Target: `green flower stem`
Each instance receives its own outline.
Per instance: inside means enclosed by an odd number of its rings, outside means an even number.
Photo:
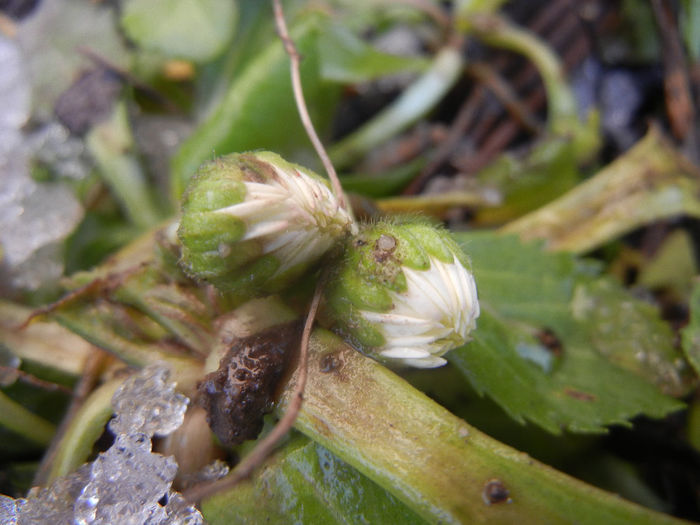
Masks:
[[[113,394],[123,381],[122,377],[105,383],[95,390],[91,394],[77,412],[67,429],[60,443],[48,474],[47,485],[56,479],[75,470],[87,460],[92,451],[94,444],[104,431],[105,427],[113,412],[111,401]]]
[[[129,151],[133,146],[133,140],[130,132],[125,105],[121,103],[116,107],[111,119],[95,127],[87,136],[86,143],[98,166],[99,172],[102,177],[122,206],[126,215],[136,226],[145,229],[156,224],[160,218],[148,187],[147,182],[137,160]]]
[[[118,312],[104,312],[93,305],[83,305],[75,308],[65,308],[51,314],[52,318],[67,328],[93,344],[111,353],[131,366],[141,367],[158,362],[164,362],[170,369],[174,380],[178,382],[179,390],[187,393],[192,391],[203,373],[203,362],[198,359],[182,355],[176,355],[160,348],[166,344],[151,343],[135,341],[125,335],[118,333],[114,330],[110,321],[110,316],[117,316]]]
[[[552,202],[507,225],[501,230],[505,233],[518,233],[525,239],[544,239],[550,249],[583,253],[594,249],[634,229],[657,220],[684,214],[693,217],[700,217],[700,178],[695,167],[683,158],[656,128],[651,128],[647,135],[631,149],[591,178]]]
[[[459,49],[448,45],[437,54],[430,68],[413,84],[405,90],[397,100],[360,128],[330,148],[329,156],[337,168],[342,168],[351,164],[370,150],[387,141],[429,113],[456,82],[464,66],[463,58]]]
[[[481,191],[458,191],[448,193],[401,197],[394,197],[379,199],[374,202],[377,208],[386,214],[404,214],[419,213],[441,217],[451,208],[460,207],[490,207],[495,205],[494,198]]]
[[[39,416],[31,412],[2,392],[0,390],[0,426],[5,427],[19,434],[28,440],[42,446],[47,446],[50,442],[56,430],[55,426]]]
[[[317,329],[311,339],[308,383],[304,395],[304,402],[295,427],[373,480],[431,523],[518,523],[641,524],[680,523],[672,518],[644,508],[569,477],[487,436],[453,415],[383,366],[359,353],[329,332]],[[486,485],[497,479],[508,492],[507,501],[488,504],[484,491]],[[278,410],[282,412],[292,391],[288,388]]]
[[[524,55],[535,65],[542,77],[548,96],[549,125],[552,132],[556,134],[566,134],[571,132],[573,127],[578,123],[577,110],[575,99],[566,81],[563,67],[559,59],[547,44],[530,31],[522,29],[510,23],[505,19],[495,14],[480,14],[466,18],[462,25],[474,32],[476,36],[485,42],[493,46],[505,48]]]

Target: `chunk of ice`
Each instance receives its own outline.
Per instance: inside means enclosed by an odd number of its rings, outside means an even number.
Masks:
[[[74,229],[82,217],[84,211],[69,188],[62,184],[39,184],[31,178],[30,167],[31,147],[26,144],[21,129],[29,117],[29,97],[30,87],[16,43],[0,34],[0,139],[0,244],[2,250],[3,276],[11,288],[20,289],[24,288],[35,289],[60,277],[63,269],[60,244]]]
[[[175,392],[175,383],[167,383],[168,371],[162,367],[150,367],[144,370],[150,370],[150,375],[136,374],[131,377],[118,389],[113,398],[113,404],[116,416],[108,426],[115,435],[141,433],[149,435],[168,435],[182,424],[189,399],[184,396]],[[143,399],[148,399],[148,403],[144,403]]]
[[[7,496],[0,495],[0,524],[7,525],[16,525],[18,521],[18,514],[24,500],[16,500]]]
[[[113,446],[98,456],[94,462],[84,465],[74,472],[55,481],[52,487],[32,490],[26,499],[15,500],[0,495],[0,523],[16,523],[20,525],[39,523],[74,523],[82,525],[105,525],[117,523],[127,525],[199,525],[204,523],[200,512],[170,488],[178,468],[175,459],[151,452],[151,439],[154,434],[164,435],[174,431],[182,422],[189,399],[174,391],[174,383],[168,383],[168,370],[161,366],[149,366],[127,379],[114,395],[112,402],[116,416],[109,428],[116,434]]]

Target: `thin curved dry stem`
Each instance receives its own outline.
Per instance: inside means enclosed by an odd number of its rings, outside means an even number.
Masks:
[[[72,390],[65,386],[51,381],[43,380],[30,373],[24,371],[13,367],[0,365],[0,375],[5,375],[16,379],[16,380],[35,387],[41,389],[48,391],[56,391],[71,395]]]
[[[320,281],[316,288],[306,319],[301,339],[296,384],[285,413],[270,433],[258,443],[255,447],[236,467],[228,476],[210,483],[195,486],[183,493],[184,497],[193,502],[198,502],[218,492],[232,487],[249,477],[253,472],[269,455],[277,444],[287,433],[292,427],[301,409],[307,377],[309,339],[320,301],[323,287]]]
[[[300,56],[292,39],[289,34],[281,4],[279,0],[273,0],[274,16],[279,36],[290,59],[290,69],[292,86],[296,105],[303,125],[326,171],[339,204],[344,210],[348,208],[341,184],[334,167],[312,123],[304,97],[300,73]]]

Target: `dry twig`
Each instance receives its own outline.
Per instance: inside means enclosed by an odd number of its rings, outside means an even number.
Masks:
[[[0,366],[0,374],[5,374],[9,376],[14,376],[19,381],[32,386],[49,391],[56,391],[68,394],[72,393],[71,389],[60,384],[49,381],[43,380],[31,374],[19,369],[8,366]]]
[[[664,0],[652,0],[651,4],[659,27],[663,51],[664,71],[665,69],[664,81],[666,100],[666,107],[673,134],[678,140],[685,140],[692,131],[695,113],[691,95],[685,55],[678,29],[676,17],[674,16],[672,3]]]
[[[303,92],[300,73],[300,56],[293,41],[289,35],[280,0],[273,0],[275,20],[279,36],[290,59],[290,68],[292,87],[297,108],[303,125],[327,173],[336,196],[342,208],[348,209],[342,187],[334,167],[324,147],[317,134],[309,115]]]

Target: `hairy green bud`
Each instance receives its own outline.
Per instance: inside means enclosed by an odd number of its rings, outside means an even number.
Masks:
[[[184,198],[178,234],[182,247],[181,265],[191,277],[207,281],[223,291],[247,295],[280,291],[309,268],[335,243],[349,232],[357,231],[350,214],[343,209],[323,178],[298,165],[290,163],[272,152],[254,152],[224,156],[203,165],[190,183]]]
[[[368,355],[384,361],[399,362],[411,366],[425,368],[440,366],[446,362],[441,356],[450,350],[466,343],[479,315],[479,306],[476,287],[468,261],[461,250],[447,232],[422,221],[412,219],[401,222],[386,222],[365,226],[357,236],[347,241],[346,252],[327,289],[324,315],[329,318],[334,329],[346,337]]]

